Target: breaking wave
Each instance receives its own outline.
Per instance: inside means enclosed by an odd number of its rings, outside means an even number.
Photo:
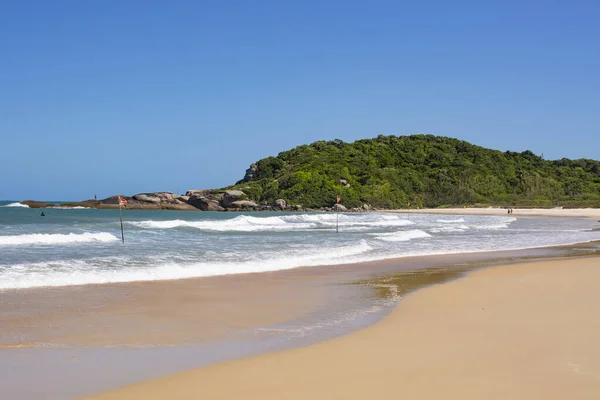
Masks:
[[[72,233],[66,234],[30,234],[16,235],[0,236],[0,246],[5,245],[41,245],[62,244],[66,244],[90,242],[109,242],[119,240],[116,236],[106,232],[102,232],[94,233],[87,232],[79,234]]]
[[[445,223],[462,223],[466,221],[462,218],[458,218],[458,219],[447,220],[445,219],[439,219],[435,220],[438,222]]]
[[[16,207],[29,208],[29,206],[25,204],[23,204],[19,202],[15,202],[13,203],[7,204],[0,207]]]
[[[414,230],[402,231],[393,232],[387,233],[376,234],[375,239],[388,242],[393,242],[408,241],[414,239],[422,238],[431,237],[431,235],[421,230],[415,229]]]
[[[64,286],[141,281],[170,280],[199,277],[247,273],[255,273],[289,269],[299,267],[337,264],[369,252],[373,248],[362,239],[358,244],[328,248],[323,251],[315,251],[310,254],[303,252],[291,252],[266,260],[258,258],[240,262],[170,262],[160,258],[141,267],[135,264],[135,260],[112,257],[83,260],[76,259],[28,264],[11,265],[4,273],[0,282],[0,289],[12,289],[54,286]],[[98,268],[99,265],[111,265],[111,268]]]
[[[278,231],[303,230],[325,228],[332,228],[337,225],[355,230],[362,230],[377,227],[393,227],[413,225],[414,222],[394,216],[385,216],[370,215],[366,216],[358,215],[313,214],[301,214],[297,215],[258,217],[241,215],[234,218],[221,220],[205,220],[191,221],[178,219],[161,221],[160,220],[130,221],[128,224],[145,229],[159,229],[192,228],[208,231],[224,232],[229,231],[247,232],[262,231]]]

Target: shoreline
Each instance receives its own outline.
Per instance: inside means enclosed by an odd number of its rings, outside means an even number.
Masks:
[[[13,396],[23,399],[35,399],[40,397],[61,399],[83,396],[154,379],[201,367],[208,368],[241,359],[304,349],[357,334],[378,325],[397,309],[399,303],[395,300],[379,312],[344,322],[341,326],[327,327],[327,331],[314,330],[323,319],[316,320],[317,325],[308,324],[306,333],[296,331],[306,323],[301,317],[295,326],[293,320],[289,323],[270,325],[277,333],[282,327],[284,335],[253,344],[245,339],[206,338],[196,345],[181,344],[145,347],[96,346],[91,343],[82,347],[50,348],[22,348],[0,349],[3,354],[0,370],[6,381],[3,385],[9,398],[12,390]],[[270,281],[276,286],[283,285],[282,292],[289,296],[288,288],[292,288],[303,299],[312,298],[316,290],[313,286],[316,276],[319,286],[334,297],[343,292],[331,290],[337,288],[366,289],[379,298],[389,297],[388,289],[374,287],[372,283],[389,286],[389,278],[396,279],[401,276],[424,277],[424,285],[411,286],[409,297],[439,282],[431,281],[431,270],[451,271],[451,282],[464,275],[464,269],[475,270],[492,265],[529,263],[544,257],[555,258],[566,252],[575,258],[599,252],[599,242],[595,242],[546,251],[537,249],[515,252],[473,253],[457,255],[414,257],[401,263],[390,261],[372,263],[367,271],[358,264],[331,266],[317,272],[308,268],[261,274],[248,274],[249,281],[235,276],[183,280],[184,288],[198,289],[197,284],[207,280],[206,287],[214,286],[214,294],[236,285],[248,285],[260,293],[265,286],[259,282]],[[259,302],[247,301],[249,292],[234,287],[232,293],[250,308],[239,307],[238,303],[231,304],[237,315],[242,315]],[[266,293],[265,299],[277,300],[282,312],[289,317],[290,301],[281,303],[282,297]],[[142,324],[136,336],[149,339],[156,328]],[[342,297],[334,313],[345,312],[350,308],[347,297]],[[89,311],[84,308],[83,313],[72,315],[74,322],[86,324],[89,320],[78,318]],[[127,322],[137,324],[139,320],[131,319],[133,308],[123,313]],[[138,286],[150,294],[152,285],[142,284]],[[173,315],[174,304],[166,304],[165,311]],[[73,291],[87,297],[85,286]],[[263,312],[271,313],[273,303],[262,303],[267,307]],[[36,379],[36,387],[28,386],[26,381]],[[125,290],[132,289],[130,284],[118,284]],[[224,310],[217,307],[211,315],[217,315]],[[108,311],[111,318],[117,315],[114,309]],[[220,303],[206,299],[211,307]],[[289,279],[293,286],[285,285],[284,279]],[[166,323],[159,315],[159,325]],[[401,288],[402,282],[391,282]],[[226,319],[237,318],[228,313]],[[102,366],[112,365],[110,371]],[[366,276],[368,281],[358,282]],[[310,285],[302,285],[313,280]],[[74,378],[78,385],[72,384]],[[36,296],[37,301],[44,300]]]
[[[594,345],[600,329],[593,316],[600,302],[592,277],[600,277],[600,256],[589,258],[530,262],[488,267],[469,272],[466,276],[438,285],[434,284],[409,294],[388,317],[374,325],[348,335],[302,348],[270,353],[171,375],[95,395],[89,399],[191,398],[195,392],[213,398],[236,398],[243,394],[244,398],[330,398],[343,394],[345,399],[392,393],[399,388],[408,396],[419,394],[419,398],[438,398],[443,395],[464,398],[564,398],[575,394],[590,399],[600,394],[600,348]]]

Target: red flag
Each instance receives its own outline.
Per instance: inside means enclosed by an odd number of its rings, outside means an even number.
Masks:
[[[339,197],[341,196],[337,195],[337,203],[340,203],[341,198]]]
[[[120,196],[118,196],[119,198],[119,205],[127,205],[127,203],[126,199],[125,199]]]

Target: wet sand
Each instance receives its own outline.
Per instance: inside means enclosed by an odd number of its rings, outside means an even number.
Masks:
[[[0,291],[0,349],[23,348],[122,347],[140,347],[189,344],[228,339],[243,339],[244,333],[262,327],[280,325],[291,321],[318,322],[330,318],[332,313],[350,309],[352,298],[366,293],[349,293],[348,283],[390,276],[400,272],[461,265],[476,266],[480,263],[516,261],[531,257],[586,253],[594,251],[596,244],[582,244],[560,248],[547,248],[513,251],[410,257],[353,264],[298,268],[291,270],[167,281],[158,281],[11,290]]]
[[[363,329],[379,321],[393,310],[399,297],[415,289],[458,277],[466,270],[495,264],[551,257],[593,255],[599,251],[598,242],[573,246],[505,252],[461,254],[387,260],[370,263],[301,268],[277,272],[170,281],[6,291],[0,293],[1,339],[11,347],[0,349],[0,399],[64,399],[87,395],[225,361],[310,345]],[[198,323],[190,324],[188,318]],[[10,337],[3,332],[13,332]]]
[[[328,399],[332,398],[361,399],[397,394],[402,397],[426,399],[450,398],[455,399],[562,399],[566,398],[597,399],[600,395],[600,320],[598,314],[600,299],[597,283],[600,278],[600,257],[591,257],[537,262],[481,269],[446,284],[431,286],[407,296],[389,316],[378,324],[349,335],[303,348],[228,362],[160,378],[97,395],[92,399],[186,399],[199,398],[222,399],[242,398],[249,399]]]

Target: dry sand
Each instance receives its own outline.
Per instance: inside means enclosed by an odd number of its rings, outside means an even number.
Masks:
[[[582,258],[495,267],[473,272],[466,277],[446,284],[429,287],[408,296],[391,315],[379,323],[356,333],[308,347],[233,361],[173,375],[96,395],[94,399],[330,399],[404,398],[415,399],[600,399],[600,290],[600,258]]]

